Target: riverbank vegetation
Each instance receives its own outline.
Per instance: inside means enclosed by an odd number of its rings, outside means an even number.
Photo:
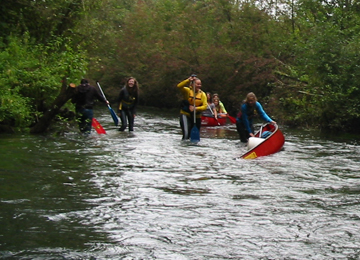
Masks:
[[[177,107],[179,103],[179,94],[175,85],[195,72],[202,79],[204,91],[217,92],[228,110],[234,116],[246,94],[251,91],[255,92],[268,113],[280,123],[300,127],[315,127],[337,131],[350,132],[360,126],[360,72],[359,68],[360,32],[360,3],[355,1],[287,0],[270,1],[240,0],[90,0],[45,1],[16,0],[1,5],[2,13],[0,29],[0,124],[20,128],[28,128],[34,125],[53,103],[60,91],[63,79],[78,84],[83,76],[93,82],[100,81],[108,99],[114,104],[119,91],[127,77],[134,76],[141,84],[140,105],[158,107],[163,109]],[[66,104],[68,108],[73,109],[71,104]]]

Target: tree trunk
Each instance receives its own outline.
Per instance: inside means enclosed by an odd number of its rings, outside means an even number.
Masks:
[[[35,134],[37,134],[42,133],[46,131],[50,125],[53,119],[59,112],[62,106],[70,99],[71,99],[75,92],[75,87],[77,86],[73,83],[70,83],[68,87],[67,84],[65,77],[62,82],[62,85],[61,90],[59,94],[51,106],[44,114],[36,124],[30,129],[30,133]]]

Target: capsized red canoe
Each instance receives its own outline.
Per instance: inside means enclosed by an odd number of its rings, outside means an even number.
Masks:
[[[250,137],[248,143],[249,151],[242,155],[241,158],[246,159],[254,159],[261,156],[265,156],[279,152],[285,143],[285,139],[283,134],[278,127],[278,125],[273,125],[269,123],[264,125],[263,125],[259,131],[255,133],[255,137]]]
[[[204,126],[221,126],[226,124],[226,117],[218,117],[218,120],[216,120],[214,116],[212,116],[202,115],[201,120],[201,125]]]

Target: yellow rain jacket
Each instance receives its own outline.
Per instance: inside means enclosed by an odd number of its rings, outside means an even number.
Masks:
[[[188,102],[189,105],[194,105],[194,93],[193,89],[190,85],[190,80],[186,79],[178,84],[177,86],[180,90],[183,95],[183,100]],[[195,97],[196,115],[197,118],[201,118],[202,112],[206,110],[207,108],[207,98],[205,92],[204,92],[200,90],[196,93]],[[187,111],[181,107],[180,112],[182,114],[186,114],[184,115],[189,116],[194,112]]]

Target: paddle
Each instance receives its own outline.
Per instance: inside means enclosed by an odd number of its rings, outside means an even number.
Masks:
[[[263,128],[263,125],[261,125],[259,132],[259,137],[261,137]]]
[[[228,115],[228,117],[231,122],[231,123],[236,124],[236,118],[232,117],[233,116]]]
[[[217,118],[216,119],[214,113],[208,103],[207,106],[210,110],[211,112],[218,124],[220,127],[220,124]]]
[[[109,110],[114,122],[115,126],[119,125],[118,124],[118,118],[116,114],[109,104],[107,104]],[[104,98],[107,100],[98,81],[96,81],[97,84]]]
[[[106,134],[106,132],[99,122],[94,118],[92,120],[92,126],[96,131],[99,134]]]
[[[200,135],[199,130],[196,125],[196,105],[195,100],[196,102],[195,84],[195,80],[193,80],[193,92],[194,98],[193,96],[194,102],[194,120],[194,124],[190,134],[190,141],[194,143],[196,143],[200,141]]]

